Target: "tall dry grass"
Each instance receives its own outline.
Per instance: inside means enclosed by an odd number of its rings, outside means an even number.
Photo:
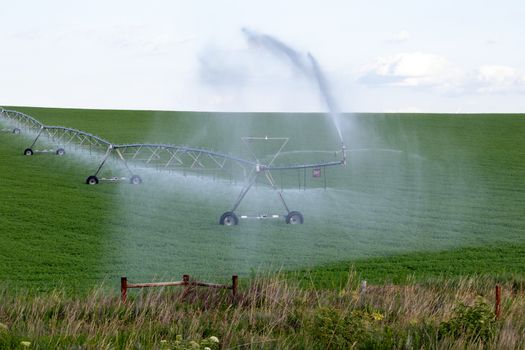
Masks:
[[[129,291],[128,301],[123,305],[118,294],[100,286],[85,296],[70,295],[60,290],[42,295],[18,292],[14,294],[4,287],[0,292],[0,348],[22,348],[30,342],[29,348],[52,349],[62,348],[101,349],[127,349],[208,348],[237,349],[272,348],[323,349],[327,348],[444,349],[525,349],[525,295],[523,290],[515,290],[510,283],[503,285],[502,318],[496,322],[490,321],[490,326],[494,328],[494,335],[485,339],[468,337],[468,333],[451,335],[440,332],[441,325],[457,316],[457,306],[462,303],[469,307],[477,302],[491,309],[494,302],[494,282],[488,279],[476,278],[437,281],[423,284],[410,283],[406,285],[371,285],[362,290],[353,273],[349,273],[348,285],[342,290],[324,290],[302,289],[280,276],[268,276],[256,278],[240,290],[238,297],[233,301],[229,292],[194,288],[186,291],[182,289],[150,289]],[[209,339],[212,335],[220,339],[218,345]]]

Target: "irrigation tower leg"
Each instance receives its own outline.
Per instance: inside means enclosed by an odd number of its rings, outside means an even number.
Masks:
[[[124,163],[124,165],[128,171],[131,177],[132,175],[133,177],[133,173],[129,167],[124,157],[121,152],[120,152],[118,148],[115,148],[116,151],[119,157]]]
[[[286,202],[284,199],[282,192],[282,190],[279,190],[277,186],[273,177],[269,171],[265,171],[265,175],[268,181],[274,190],[277,192],[280,199],[288,215],[290,212],[289,207],[288,207]]]
[[[43,131],[43,127],[41,127],[36,137],[33,142],[30,146],[29,148],[32,149],[41,135]]]
[[[241,191],[237,200],[230,212],[234,212],[239,206],[247,194],[256,182],[258,177],[260,173],[256,173],[249,182],[245,185]],[[274,190],[276,191],[287,214],[290,214],[290,210],[287,204],[281,191],[277,187],[273,178],[269,171],[264,171],[265,176],[268,181]]]
[[[251,188],[255,183],[258,177],[258,174],[255,174],[247,185],[242,189],[240,194],[231,211],[234,212],[238,207],[244,198]]]
[[[106,153],[101,163],[97,169],[97,170],[94,175],[95,176],[99,175],[98,174],[101,170],[105,163],[109,157],[110,154],[112,150],[112,146],[110,146],[106,152]]]

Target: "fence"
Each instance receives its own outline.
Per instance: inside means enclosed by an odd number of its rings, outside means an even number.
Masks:
[[[232,279],[232,284],[230,285],[209,283],[196,281],[190,281],[190,275],[184,274],[182,280],[182,281],[165,282],[143,283],[133,283],[135,284],[128,283],[127,277],[121,277],[121,298],[122,302],[126,302],[127,298],[127,290],[133,288],[165,287],[170,286],[183,286],[188,287],[195,286],[211,288],[218,289],[228,289],[232,290],[232,296],[235,298],[237,294],[238,284],[238,276],[233,274]]]

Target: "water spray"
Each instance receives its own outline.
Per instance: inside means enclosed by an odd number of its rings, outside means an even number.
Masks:
[[[101,147],[105,148],[104,156],[96,172],[86,179],[86,184],[95,185],[101,180],[119,181],[128,179],[115,177],[108,179],[100,178],[99,174],[107,160],[111,157],[121,161],[129,174],[131,183],[135,185],[142,183],[142,179],[130,169],[128,162],[141,162],[146,165],[170,169],[189,170],[240,168],[248,175],[245,184],[231,210],[223,214],[220,219],[220,225],[236,225],[238,221],[235,211],[261,175],[265,178],[273,189],[277,192],[286,212],[284,215],[274,215],[270,217],[285,217],[287,223],[295,224],[303,222],[303,215],[299,212],[290,210],[282,194],[277,188],[272,172],[284,170],[303,169],[306,177],[306,169],[312,169],[317,170],[331,166],[346,165],[346,148],[343,138],[339,121],[339,112],[328,83],[317,60],[311,53],[302,54],[274,37],[243,28],[243,32],[251,43],[267,49],[288,61],[306,77],[317,85],[321,96],[328,110],[328,114],[337,132],[341,146],[341,160],[337,161],[294,165],[273,165],[275,160],[286,145],[287,139],[273,156],[270,162],[262,163],[257,159],[249,160],[221,153],[203,149],[169,144],[145,144],[141,143],[133,144],[117,145],[88,133],[70,128],[44,125],[33,118],[22,114],[16,114],[16,120],[34,129],[38,129],[37,135],[31,146],[23,152],[27,155],[33,155],[33,147],[41,135],[63,144],[56,153],[60,155],[65,153],[64,147],[70,143],[80,146]],[[7,116],[10,120],[11,115],[2,110],[2,116]],[[264,140],[269,140],[267,135]]]
[[[326,78],[318,62],[313,55],[309,52],[305,56],[298,51],[292,48],[278,39],[272,36],[254,31],[247,28],[242,28],[242,31],[250,42],[255,45],[262,47],[279,56],[284,57],[296,68],[317,85],[321,96],[328,110],[331,119],[336,130],[341,144],[342,160],[341,164],[346,165],[346,148],[341,129],[340,122],[340,114],[336,103]]]
[[[311,169],[319,171],[323,168],[340,165],[346,165],[346,148],[343,138],[339,121],[339,112],[326,79],[318,62],[311,53],[302,54],[274,37],[256,32],[243,28],[243,32],[252,43],[263,47],[291,62],[304,75],[315,83],[328,110],[331,119],[339,137],[341,148],[341,160],[335,161],[306,164],[288,165],[273,165],[275,161],[288,141],[288,138],[249,138],[249,142],[255,139],[284,141],[269,163],[262,163],[254,155],[254,161],[204,149],[168,144],[151,144],[139,143],[118,145],[83,131],[59,126],[47,126],[28,116],[21,114],[16,114],[16,120],[30,128],[38,129],[37,135],[31,146],[24,151],[24,155],[33,155],[33,148],[40,136],[45,136],[61,146],[55,153],[61,155],[65,154],[64,147],[70,144],[78,146],[100,147],[105,148],[104,156],[96,172],[86,179],[86,185],[96,185],[101,180],[119,181],[128,179],[115,177],[108,179],[98,177],[104,165],[110,157],[115,158],[123,164],[130,176],[130,182],[135,185],[142,184],[142,178],[132,171],[129,163],[141,162],[146,165],[169,170],[175,168],[183,171],[187,169],[194,170],[224,170],[230,168],[241,168],[247,176],[245,184],[231,210],[223,214],[220,219],[220,225],[237,225],[238,219],[235,212],[246,195],[257,181],[260,176],[264,177],[272,188],[276,190],[286,212],[284,215],[274,215],[270,217],[285,217],[287,223],[296,224],[303,224],[303,217],[300,212],[290,210],[283,196],[282,191],[278,190],[271,172],[285,170],[304,169],[306,178],[306,169]],[[2,110],[1,115],[10,119],[11,115]]]

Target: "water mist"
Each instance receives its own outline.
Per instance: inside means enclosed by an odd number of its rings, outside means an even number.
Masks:
[[[341,129],[340,116],[337,105],[333,96],[327,80],[322,71],[319,64],[315,58],[311,53],[302,54],[274,37],[245,28],[242,28],[243,32],[251,43],[258,45],[270,51],[280,57],[284,57],[292,63],[294,67],[298,69],[310,80],[316,83],[322,98],[329,112],[331,118],[335,127],[342,147],[345,145]]]

